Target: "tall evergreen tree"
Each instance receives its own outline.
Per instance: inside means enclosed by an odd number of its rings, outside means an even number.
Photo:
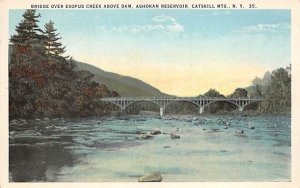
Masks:
[[[31,10],[26,10],[24,14],[22,15],[23,17],[23,19],[16,28],[15,31],[16,29],[17,34],[12,36],[10,41],[14,44],[24,44],[22,45],[32,44],[38,42],[42,39],[42,34],[41,36],[42,31],[37,24],[39,22],[38,18],[42,16],[41,15],[36,13],[36,10],[33,10],[29,9]]]
[[[55,56],[59,56],[65,52],[65,47],[66,46],[62,47],[62,43],[58,42],[58,41],[62,38],[57,36],[60,34],[55,32],[57,31],[54,27],[54,23],[51,21],[50,21],[44,25],[45,29],[45,37],[44,44],[46,48],[46,54],[48,55]]]

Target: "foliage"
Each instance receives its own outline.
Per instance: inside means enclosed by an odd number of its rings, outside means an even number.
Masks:
[[[230,98],[247,98],[248,97],[248,93],[247,90],[246,90],[242,88],[237,88],[233,93],[228,96]]]
[[[51,21],[49,21],[49,22],[45,24],[45,31],[44,44],[46,48],[46,53],[49,57],[49,55],[56,56],[58,56],[64,53],[65,51],[65,47],[61,47],[62,45],[63,44],[57,41],[61,39],[60,37],[56,37],[59,35],[55,33],[56,31],[56,29],[54,27],[54,23]]]
[[[221,110],[225,110],[225,109],[229,110],[232,105],[227,103],[228,102],[219,101],[221,102],[216,102],[212,104],[211,104],[205,108],[205,112],[215,113],[216,112]],[[209,89],[207,92],[202,95],[199,95],[200,98],[200,96],[205,97],[220,98],[224,98],[226,97],[215,89]]]
[[[56,32],[51,21],[45,25],[46,31],[40,30],[37,25],[38,19],[41,16],[36,14],[35,10],[27,10],[23,15],[23,19],[16,30],[17,34],[11,37],[12,46],[11,51],[9,77],[9,104],[10,118],[15,118],[20,117],[24,118],[41,117],[54,117],[81,116],[102,115],[110,112],[104,109],[109,109],[106,104],[99,102],[98,98],[105,97],[117,96],[120,95],[116,92],[109,91],[105,85],[100,85],[92,80],[93,74],[87,71],[77,71],[74,61],[61,56],[65,49],[58,40]]]
[[[291,78],[286,70],[282,68],[280,68],[273,71],[271,77],[270,82],[267,86],[266,88],[267,92],[264,96],[264,101],[261,103],[260,110],[264,112],[279,113],[290,112],[291,108]]]
[[[210,89],[210,90],[206,92],[203,96],[206,97],[219,97],[224,98],[224,95],[220,94],[217,90],[213,89]]]
[[[38,19],[38,18],[42,16],[40,14],[36,14],[36,10],[26,10],[24,14],[23,15],[23,19],[16,28],[16,30],[17,34],[12,36],[11,38],[11,42],[12,42],[15,44],[31,44],[36,43],[41,41],[42,37],[43,36],[39,33],[43,30],[39,29],[39,28],[37,24],[39,22]]]

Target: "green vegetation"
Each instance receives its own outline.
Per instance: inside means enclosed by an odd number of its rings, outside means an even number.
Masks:
[[[258,85],[258,89],[259,87],[263,88],[261,89],[267,91],[261,96],[263,96],[265,100],[261,102],[261,104],[258,110],[261,112],[274,113],[290,113],[291,111],[291,77],[286,69],[280,68],[275,70],[274,70],[271,75],[270,80],[267,85]]]
[[[16,28],[17,34],[11,37],[9,75],[9,110],[10,118],[56,117],[81,116],[79,117],[108,114],[111,107],[99,102],[98,99],[102,97],[110,97],[119,96],[118,92],[110,91],[105,85],[101,85],[92,80],[94,75],[87,71],[80,71],[76,70],[76,65],[72,58],[68,59],[62,55],[66,50],[59,41],[60,39],[57,34],[52,21],[45,24],[45,31],[42,31],[37,25],[40,14],[36,14],[36,10],[27,10],[23,15],[23,19]]]
[[[134,78],[123,76],[113,73],[107,72],[88,64],[78,62],[68,57],[64,56],[65,48],[60,41],[60,37],[56,30],[52,21],[50,21],[44,25],[44,31],[37,26],[41,15],[37,14],[35,10],[26,10],[23,15],[23,19],[16,28],[17,34],[12,36],[10,40],[9,63],[9,114],[11,119],[16,118],[53,117],[78,117],[97,116],[108,114],[114,109],[119,110],[115,106],[99,102],[99,98],[106,97],[115,97],[120,96],[119,93],[123,96],[168,96],[152,86]],[[238,88],[231,94],[226,96],[232,98],[261,97],[265,100],[258,104],[251,104],[246,108],[262,113],[290,113],[291,109],[291,77],[289,73],[291,66],[286,69],[280,68],[273,71],[272,73],[266,72],[263,78],[254,78],[253,85],[246,88]],[[169,105],[166,109],[167,113],[198,113],[197,107],[187,102],[180,102]],[[205,112],[231,111],[237,109],[234,105],[227,102],[217,102],[206,107]],[[137,113],[141,110],[159,111],[157,106],[146,102],[141,102],[127,108],[127,113]],[[214,89],[211,89],[199,97],[226,97]]]
[[[291,65],[285,69],[283,68],[279,68],[275,70],[271,73],[269,71],[264,74],[263,78],[256,77],[252,82],[252,86],[245,88],[238,88],[231,94],[226,97],[233,98],[243,98],[250,97],[261,98],[265,99],[262,102],[250,104],[245,108],[249,110],[254,110],[260,113],[268,113],[275,114],[282,113],[287,114],[291,113],[291,75],[287,72],[291,70]],[[206,109],[206,111],[214,113],[220,111],[227,111],[234,110],[235,107],[225,102],[218,102],[210,105]],[[215,89],[211,89],[203,95],[199,95],[199,97],[225,97]]]
[[[119,92],[118,93],[122,96],[126,97],[128,96],[132,97],[151,96],[167,96],[167,94],[161,92],[157,89],[146,83],[140,80],[131,77],[125,76],[110,72],[107,72],[95,66],[80,62],[76,61],[75,62],[77,66],[76,70],[85,70],[90,72],[95,75],[93,78],[94,81],[107,86],[110,90],[114,90]]]

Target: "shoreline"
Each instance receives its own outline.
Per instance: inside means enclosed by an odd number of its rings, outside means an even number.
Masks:
[[[15,118],[9,119],[9,125],[11,122],[18,121],[45,121],[66,120],[72,120],[93,119],[109,119],[113,118],[117,119],[126,117],[130,118],[137,117],[148,117],[146,116],[159,118],[170,117],[202,117],[223,116],[241,116],[245,117],[268,116],[291,116],[291,113],[265,113],[253,111],[245,111],[241,112],[237,111],[224,111],[213,113],[207,113],[199,114],[193,113],[189,114],[183,113],[174,114],[172,113],[168,114],[164,114],[164,116],[160,116],[158,112],[154,111],[140,111],[143,113],[135,114],[122,114],[118,112],[113,113],[110,115],[97,116],[79,117],[47,117],[25,118]]]

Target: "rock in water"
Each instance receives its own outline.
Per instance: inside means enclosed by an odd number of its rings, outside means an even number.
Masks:
[[[244,131],[242,130],[237,130],[235,133],[239,135],[245,134],[244,133]]]
[[[247,127],[250,129],[255,129],[255,127],[250,125],[250,126]]]
[[[150,134],[152,135],[156,135],[161,134],[161,131],[157,130],[153,130],[155,131],[151,131]]]
[[[150,173],[152,174],[148,174],[143,176],[138,179],[139,182],[160,182],[162,181],[162,177],[160,173]]]
[[[172,139],[179,139],[181,137],[178,135],[172,134],[170,135]]]
[[[138,137],[140,139],[148,139],[153,138],[153,136],[149,134],[143,134]]]

